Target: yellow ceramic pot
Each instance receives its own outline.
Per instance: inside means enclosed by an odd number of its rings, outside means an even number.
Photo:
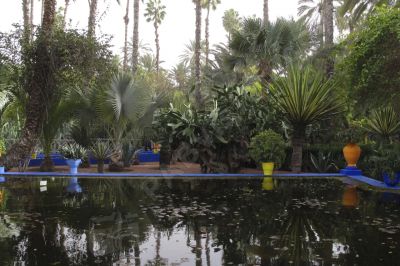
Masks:
[[[348,166],[352,167],[356,167],[356,165],[360,157],[361,153],[361,149],[357,144],[353,143],[348,143],[343,149],[343,154]]]
[[[273,178],[269,177],[265,178],[264,177],[262,184],[262,189],[265,190],[269,191],[274,189],[274,185]]]
[[[264,162],[266,163],[262,163],[262,167],[264,175],[267,176],[271,176],[273,173],[274,167],[274,163],[272,162]]]

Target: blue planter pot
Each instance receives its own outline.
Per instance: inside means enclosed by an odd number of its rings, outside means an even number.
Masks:
[[[0,166],[0,173],[4,173],[5,171],[5,167],[4,166]]]
[[[390,177],[392,176],[386,172],[383,173],[383,177],[384,183],[388,186],[393,187],[398,185],[400,181],[400,172],[396,172],[394,177]]]
[[[78,182],[78,178],[76,177],[72,177],[69,181],[69,183],[66,189],[68,191],[66,192],[73,193],[80,193],[82,192],[82,188]]]
[[[70,168],[70,174],[77,174],[78,172],[78,168],[82,160],[80,159],[76,160],[72,159],[67,159],[66,162],[67,164]]]
[[[4,176],[0,176],[0,183],[2,183],[6,182],[6,178]]]

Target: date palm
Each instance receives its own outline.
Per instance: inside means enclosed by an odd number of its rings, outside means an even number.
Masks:
[[[285,67],[288,58],[295,59],[300,55],[307,52],[310,47],[310,34],[305,24],[301,21],[288,20],[281,18],[273,23],[264,24],[262,20],[258,18],[246,18],[242,23],[241,29],[232,35],[232,39],[229,45],[234,55],[242,62],[246,62],[247,65],[257,65],[259,77],[264,81],[270,81],[273,70],[280,70]]]
[[[160,58],[160,53],[159,32],[159,26],[165,17],[166,13],[165,8],[166,10],[166,6],[161,3],[161,0],[148,0],[145,12],[146,21],[149,22],[153,22],[155,33],[156,55],[156,69],[157,73],[159,72]]]
[[[201,27],[202,13],[201,2],[203,0],[191,0],[194,2],[195,6],[196,21],[195,26],[195,97],[197,105],[201,108],[202,108],[203,104],[203,99],[201,91],[201,64],[200,60],[201,54]]]
[[[125,29],[124,38],[124,51],[123,68],[125,72],[127,70],[128,54],[128,32],[129,18],[129,14],[130,0],[127,0],[126,8],[126,12],[124,18]]]
[[[324,33],[324,29],[323,8],[323,4],[324,0],[300,0],[298,3],[299,7],[298,8],[298,14],[300,18],[305,20],[308,24],[317,29],[318,36],[321,38],[320,45],[321,46],[323,45]]]
[[[25,84],[26,84],[26,91],[28,95],[28,102],[26,108],[27,115],[19,142],[12,146],[7,154],[7,165],[12,167],[25,164],[28,156],[36,145],[44,120],[48,105],[51,101],[55,85],[55,74],[52,65],[53,60],[51,52],[52,46],[51,42],[55,16],[56,0],[44,0],[44,11],[42,23],[36,45],[33,51],[37,59],[32,65],[32,72]]]
[[[378,7],[385,5],[396,8],[400,7],[400,1],[398,0],[344,0],[342,4],[339,9],[339,15],[344,16],[349,13],[352,17],[352,20],[355,22],[359,21],[365,14],[367,15],[373,13],[376,9]]]
[[[264,23],[268,23],[269,21],[269,1],[267,0],[263,0],[263,21]]]
[[[134,8],[133,6],[134,11],[133,18],[133,40],[132,59],[132,72],[134,75],[137,69],[139,56],[139,16],[140,0],[133,0]]]
[[[279,76],[274,79],[269,89],[273,105],[282,116],[285,122],[291,127],[292,131],[291,141],[293,150],[291,164],[292,171],[301,172],[302,160],[302,152],[305,141],[305,135],[306,127],[312,124],[329,118],[337,114],[341,111],[342,105],[338,100],[334,94],[335,85],[331,80],[324,81],[323,77],[317,73],[313,72],[310,67],[301,68],[296,66],[291,66],[285,76]]]
[[[215,11],[217,7],[217,5],[221,3],[221,0],[203,0],[202,7],[207,10],[207,12],[205,20],[205,47],[206,63],[205,61],[206,66],[208,66],[209,60],[209,21],[210,11],[211,9]]]

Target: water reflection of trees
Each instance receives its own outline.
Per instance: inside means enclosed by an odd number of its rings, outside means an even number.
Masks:
[[[351,208],[342,206],[343,186],[336,181],[326,180],[317,182],[301,181],[279,181],[273,191],[262,191],[262,180],[164,180],[154,179],[142,180],[80,179],[83,193],[73,194],[64,192],[69,180],[57,180],[49,183],[47,193],[40,193],[33,181],[20,182],[15,186],[9,186],[8,190],[13,200],[8,202],[7,210],[37,214],[24,217],[25,222],[18,221],[18,225],[22,225],[19,236],[6,245],[18,246],[19,260],[36,261],[40,265],[58,261],[68,264],[122,263],[156,265],[166,264],[167,260],[160,255],[162,237],[170,238],[177,230],[184,230],[187,239],[186,245],[193,255],[192,259],[196,265],[211,265],[211,255],[222,251],[223,263],[244,264],[280,265],[292,262],[296,265],[325,263],[329,264],[360,263],[356,256],[377,260],[380,252],[388,252],[384,247],[369,251],[359,238],[368,238],[378,242],[387,241],[383,236],[355,221],[378,214],[383,218],[387,213],[386,204],[376,200],[374,194],[364,192],[359,206]],[[151,239],[155,241],[154,258],[141,262],[141,247]],[[333,249],[338,246],[349,247],[333,255]],[[0,251],[5,246],[0,241]],[[47,254],[40,257],[35,254]]]

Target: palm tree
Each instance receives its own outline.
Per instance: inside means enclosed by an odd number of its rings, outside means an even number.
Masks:
[[[264,0],[263,3],[263,21],[265,24],[269,22],[269,5],[268,0]]]
[[[51,40],[55,17],[56,0],[44,0],[44,11],[42,23],[34,52],[37,59],[32,66],[32,74],[28,76],[26,91],[29,97],[26,109],[26,118],[24,127],[19,142],[13,145],[7,154],[7,165],[13,167],[21,164],[25,165],[27,159],[27,155],[31,154],[33,149],[36,145],[43,123],[47,107],[51,100],[53,93],[55,81],[55,74],[52,65],[53,60],[50,51],[52,50],[51,45]]]
[[[353,22],[357,22],[364,16],[362,15],[367,15],[372,13],[375,12],[376,8],[384,5],[397,8],[400,7],[400,0],[344,0],[342,4],[339,9],[339,15],[344,16],[349,13],[351,17]]]
[[[209,21],[210,9],[214,10],[215,11],[217,7],[217,5],[221,3],[221,0],[203,0],[202,7],[206,9],[207,10],[207,14],[205,20],[205,45],[206,63],[205,61],[206,66],[208,66],[209,60]]]
[[[203,98],[201,92],[201,65],[200,61],[201,51],[201,19],[202,15],[201,0],[192,0],[195,4],[196,19],[195,30],[195,97],[197,104],[200,108],[203,106]]]
[[[324,81],[321,74],[315,73],[308,66],[303,69],[292,65],[288,70],[287,76],[277,76],[271,84],[269,89],[272,102],[277,110],[282,116],[284,121],[288,123],[293,131],[291,138],[293,151],[291,165],[292,171],[301,172],[302,160],[302,150],[305,139],[305,133],[306,127],[316,122],[330,118],[340,112],[342,105],[337,99],[333,93],[336,85],[330,81]]]
[[[30,0],[22,0],[23,19],[23,37],[25,44],[29,43],[30,38],[32,29],[31,26],[31,19],[30,4]]]
[[[324,46],[323,45],[324,33],[324,25],[323,6],[324,0],[299,0],[298,15],[301,16],[301,19],[304,19],[308,24],[317,29],[317,32],[320,39],[320,47]]]
[[[95,35],[96,20],[97,14],[97,8],[98,0],[88,0],[89,5],[89,9],[88,26],[88,36],[89,38],[93,38]]]
[[[323,11],[324,24],[325,40],[325,48],[328,49],[332,49],[333,45],[334,33],[334,11],[333,0],[324,0]],[[334,62],[331,56],[328,56],[326,64],[326,70],[325,70],[328,77],[332,77],[334,68]]]
[[[229,43],[231,40],[231,36],[233,33],[234,32],[240,29],[241,21],[240,16],[239,18],[239,13],[233,9],[229,9],[224,12],[223,21],[223,26],[225,30],[228,34],[228,39]]]
[[[125,72],[127,69],[128,51],[128,34],[129,16],[129,12],[130,0],[127,0],[126,8],[126,12],[124,17],[125,29],[124,49],[124,53],[123,68]]]
[[[65,29],[66,24],[66,20],[69,6],[70,4],[70,0],[65,0],[65,2],[64,11],[62,24],[64,29]]]
[[[268,82],[270,81],[273,70],[282,70],[286,65],[288,59],[294,60],[302,53],[306,53],[310,46],[310,35],[308,29],[305,24],[301,21],[288,20],[281,18],[274,23],[264,24],[262,20],[258,18],[247,18],[242,22],[242,26],[240,30],[235,32],[229,45],[233,53],[241,62],[245,62],[249,65],[257,64],[258,68],[258,75],[264,81]]]
[[[149,0],[147,3],[146,11],[145,15],[147,22],[153,22],[154,27],[155,31],[156,56],[156,69],[157,73],[159,72],[160,58],[160,52],[159,35],[158,30],[160,25],[162,21],[165,17],[166,13],[165,8],[166,10],[166,6],[161,4],[161,0]]]
[[[139,54],[139,11],[140,5],[139,0],[133,0],[134,4],[134,8],[133,25],[133,41],[132,60],[132,72],[134,75],[137,69]]]
[[[195,76],[196,56],[196,45],[195,41],[191,40],[190,43],[185,45],[184,53],[179,56],[180,60],[180,63],[182,63],[186,66],[190,68],[193,76]],[[204,55],[205,53],[205,42],[202,42],[201,45],[200,66],[206,65],[205,64],[206,59]]]

